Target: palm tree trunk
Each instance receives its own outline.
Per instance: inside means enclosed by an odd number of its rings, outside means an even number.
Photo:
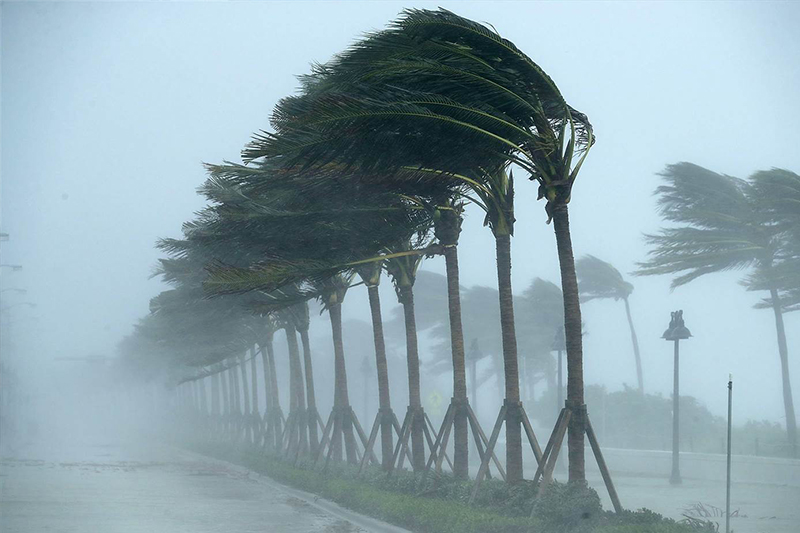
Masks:
[[[334,409],[343,422],[342,429],[344,436],[345,450],[348,463],[356,464],[357,460],[352,421],[348,413],[351,409],[349,401],[342,333],[341,302],[334,302],[328,306],[333,338],[335,362],[334,373],[335,388],[334,397]]]
[[[296,417],[299,424],[297,429],[297,433],[299,440],[298,444],[301,449],[307,448],[308,442],[307,438],[305,394],[302,371],[302,365],[300,357],[295,326],[288,325],[285,329],[290,360],[290,387],[294,402]]]
[[[453,370],[453,395],[459,407],[456,411],[454,419],[454,460],[453,465],[454,477],[467,480],[469,473],[468,459],[469,447],[467,417],[465,406],[467,401],[467,394],[465,352],[461,311],[458,253],[456,244],[444,246],[448,294],[448,304]]]
[[[317,421],[318,413],[316,405],[314,379],[308,328],[305,327],[300,330],[300,335],[303,348],[303,354],[305,370],[306,391],[307,405],[307,418],[310,446],[310,450],[313,456],[316,452],[319,442],[317,427]]]
[[[242,414],[241,405],[241,400],[238,369],[238,364],[234,364],[231,368],[233,379],[233,384],[232,388],[233,394],[234,404],[237,417],[238,417]],[[234,358],[234,362],[237,360]]]
[[[414,308],[413,287],[403,285],[400,289],[400,298],[404,313],[406,336],[408,377],[409,397],[409,408],[415,413],[420,413],[422,405],[421,401],[420,378],[418,346]],[[419,471],[425,468],[424,431],[424,417],[414,415],[411,435],[413,470]]]
[[[523,479],[522,446],[521,423],[519,405],[520,401],[518,360],[514,318],[512,286],[511,281],[511,250],[510,235],[506,234],[496,235],[496,253],[500,310],[505,383],[505,400],[507,408],[506,425],[506,479],[509,484],[515,484]]]
[[[377,380],[378,384],[380,416],[382,468],[388,472],[392,468],[393,444],[393,436],[392,419],[389,413],[391,409],[390,388],[388,374],[388,369],[380,303],[379,290],[377,285],[368,285],[368,294],[372,320],[376,362]]]
[[[230,427],[229,425],[231,409],[230,406],[230,397],[228,387],[228,382],[226,378],[225,371],[223,371],[218,374],[221,388],[221,395],[222,403],[221,408],[222,419],[221,428],[223,433],[229,431]]]
[[[639,393],[644,394],[642,365],[638,341],[632,318],[628,299],[624,298],[626,313],[629,326],[635,359]]]
[[[774,311],[778,341],[779,353],[781,363],[784,404],[785,408],[787,433],[790,449],[791,457],[797,457],[798,448],[797,437],[797,429],[793,401],[789,371],[788,356],[788,350],[785,332],[781,302],[777,290],[771,288],[770,292],[773,310]]]
[[[218,378],[219,374],[216,373],[211,376],[211,411],[215,418],[219,416],[220,412],[219,395],[219,383]]]
[[[272,387],[270,379],[269,360],[265,346],[262,344],[258,344],[261,351],[262,359],[262,366],[265,395],[265,413],[268,418],[273,413],[272,391]]]
[[[243,403],[244,407],[243,418],[243,422],[245,430],[245,438],[249,443],[253,437],[250,424],[250,401],[249,386],[247,381],[246,358],[246,353],[242,353],[240,357],[240,366],[242,385]]]
[[[581,316],[577,279],[569,225],[568,208],[566,204],[556,204],[553,208],[552,213],[559,259],[564,303],[565,331],[567,354],[567,405],[572,411],[568,429],[569,481],[585,483],[585,463],[584,450],[585,418],[583,366]]]
[[[258,403],[257,367],[256,350],[254,345],[250,350],[251,358],[251,367],[250,372],[251,382],[252,408],[252,413],[259,416]]]
[[[273,434],[273,441],[271,444],[275,450],[279,449],[281,445],[280,441],[279,422],[281,418],[281,410],[276,368],[273,343],[273,336],[270,332],[262,346],[262,356],[265,367],[265,372],[269,372],[267,389],[269,401],[269,416],[268,421],[271,422],[276,431]],[[268,377],[265,374],[265,384]]]
[[[197,381],[199,387],[200,399],[200,404],[201,414],[205,417],[208,413],[207,390],[206,392],[205,378],[202,378]]]

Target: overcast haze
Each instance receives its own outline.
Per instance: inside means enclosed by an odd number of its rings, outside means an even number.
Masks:
[[[50,372],[56,356],[112,355],[116,344],[148,310],[148,301],[165,287],[148,277],[159,255],[152,245],[158,237],[180,236],[180,225],[204,204],[194,190],[205,179],[201,163],[235,160],[253,132],[268,127],[268,115],[278,99],[293,92],[312,61],[325,61],[366,31],[381,28],[405,7],[445,7],[475,20],[488,22],[533,58],[555,80],[569,103],[589,116],[598,138],[575,186],[571,208],[575,255],[594,254],[629,273],[646,257],[642,234],[660,228],[652,194],[659,180],[656,174],[668,164],[686,160],[743,179],[757,170],[779,167],[799,172],[800,3],[598,3],[470,2],[54,3],[3,2],[2,13],[2,230],[12,236],[2,247],[2,263],[24,264],[23,272],[2,272],[2,287],[25,287],[38,308],[22,312],[14,330],[24,366]],[[636,287],[631,301],[642,348],[646,389],[669,395],[672,383],[672,348],[660,338],[672,310],[681,308],[695,337],[685,343],[681,393],[699,397],[715,414],[724,414],[727,373],[737,379],[737,417],[783,421],[779,365],[772,312],[751,309],[761,296],[742,290],[737,272],[710,276],[670,293],[668,277],[630,279]],[[615,388],[636,383],[622,306],[599,300],[584,305],[586,381]],[[554,239],[533,183],[519,181],[516,232],[512,243],[514,288],[520,294],[535,276],[559,281]],[[461,284],[497,286],[493,239],[477,209],[469,208],[460,245]],[[800,374],[800,313],[786,315],[791,371],[796,391]],[[359,287],[347,299],[344,316],[365,317],[366,293]],[[443,273],[443,260],[428,260],[422,268]],[[385,302],[395,302],[387,282]],[[8,303],[23,297],[3,294]]]

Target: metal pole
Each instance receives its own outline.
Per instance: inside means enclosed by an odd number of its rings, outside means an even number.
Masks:
[[[730,512],[731,490],[731,455],[732,445],[731,441],[732,429],[732,391],[733,387],[732,376],[729,374],[728,389],[728,414],[727,437],[727,467],[726,490],[726,525],[725,529],[726,533],[730,533]]]
[[[672,471],[670,479],[671,484],[682,484],[679,465],[679,372],[679,339],[674,339],[674,381],[673,404],[673,427],[672,460]]]

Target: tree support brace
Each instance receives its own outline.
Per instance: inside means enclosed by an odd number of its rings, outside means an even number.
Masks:
[[[611,501],[616,513],[621,513],[623,509],[613,483],[587,412],[586,405],[575,407],[566,402],[560,413],[544,452],[543,460],[539,462],[539,465],[533,479],[534,483],[541,480],[536,492],[535,501],[544,493],[552,480],[552,476],[569,422],[573,415],[578,416],[582,415],[585,421],[585,431]],[[535,509],[535,505],[530,514],[533,516]]]
[[[467,505],[472,504],[477,495],[482,481],[488,472],[490,459],[494,461],[504,480],[505,474],[500,467],[494,451],[503,423],[521,423],[537,463],[541,469],[543,454],[524,408],[521,402],[509,402],[506,398],[501,408],[495,423],[490,439],[486,445],[486,449],[481,458],[481,464],[476,477],[475,484]],[[481,439],[486,439],[484,434]],[[470,418],[474,418],[473,412]]]

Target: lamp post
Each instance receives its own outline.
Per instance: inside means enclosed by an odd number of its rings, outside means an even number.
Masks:
[[[670,478],[670,484],[682,484],[679,465],[679,344],[680,340],[691,338],[692,335],[684,323],[682,309],[671,313],[671,318],[669,326],[662,336],[665,340],[674,342],[674,366],[673,417],[672,470]]]

